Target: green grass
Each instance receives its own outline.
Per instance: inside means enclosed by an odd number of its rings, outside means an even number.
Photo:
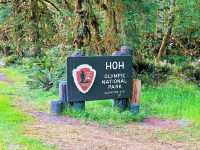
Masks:
[[[10,149],[11,146],[14,149],[18,148],[16,149],[35,150],[48,150],[52,148],[43,144],[38,140],[23,135],[23,128],[24,124],[29,122],[29,123],[33,121],[33,119],[20,111],[14,107],[13,108],[11,97],[6,95],[0,95],[0,148],[3,149]]]
[[[16,70],[15,66],[14,68],[0,68],[1,73],[7,74],[6,75],[6,76],[9,80],[17,82],[20,82],[26,80],[27,78],[24,74],[19,71],[22,69],[18,68]]]
[[[23,78],[22,74],[18,74],[17,72],[7,69],[0,69],[0,72],[4,72],[5,74],[9,76],[9,79],[16,80],[16,85],[15,83],[9,84],[11,83],[1,82],[0,80],[0,150],[14,149],[25,150],[47,150],[54,149],[51,147],[43,144],[38,140],[24,135],[24,126],[26,123],[30,123],[34,121],[31,117],[22,112],[13,105],[15,101],[16,94],[17,90],[18,90],[16,86],[19,85]]]
[[[102,101],[96,101],[86,102],[86,110],[83,112],[78,112],[71,110],[66,110],[66,112],[64,114],[70,115],[68,116],[79,118],[86,121],[93,121],[97,122],[101,124],[109,125],[110,124],[120,125],[126,123],[136,121],[142,121],[144,117],[144,116],[142,113],[137,115],[134,115],[128,111],[123,112],[119,112],[119,111],[112,108],[112,101],[110,100],[104,100]]]
[[[199,109],[200,103],[200,88],[195,85],[196,84],[186,82],[181,79],[171,79],[171,80],[156,87],[143,87],[142,91],[141,102],[141,106],[143,110],[146,114],[146,116],[155,116],[165,118],[171,118],[180,119],[191,120],[196,123],[200,125],[200,107]]]
[[[159,86],[142,86],[141,103],[141,110],[140,114],[135,116],[128,112],[119,113],[119,112],[112,109],[111,101],[107,101],[87,102],[86,107],[86,111],[83,113],[74,112],[73,110],[67,111],[67,114],[74,117],[83,118],[90,120],[93,120],[98,122],[109,123],[125,123],[135,121],[140,121],[146,117],[158,117],[163,118],[178,119],[189,120],[193,122],[198,125],[200,125],[200,88],[194,84],[186,82],[181,79],[171,78],[168,82],[160,84]]]
[[[73,117],[78,118],[85,121],[94,121],[103,124],[121,124],[134,121],[140,121],[144,118],[142,114],[137,115],[133,115],[129,112],[128,111],[121,113],[116,110],[112,110],[112,104],[111,100],[105,100],[103,101],[95,101],[87,102],[86,105],[86,111],[84,112],[77,112],[72,110],[68,110],[63,114]],[[13,68],[12,67],[3,70],[4,73],[9,75],[9,79],[18,78],[17,82],[14,85],[14,89],[17,94],[16,96],[18,96],[22,97],[28,101],[32,103],[42,110],[46,111],[50,109],[50,101],[54,100],[58,100],[58,95],[59,94],[54,91],[45,91],[41,89],[29,89],[26,83],[27,78],[26,77],[19,69],[20,68],[15,68],[15,70],[13,74],[12,72]],[[20,78],[17,77],[20,76]]]
[[[146,86],[146,85],[142,87],[141,104],[141,111],[139,115],[134,115],[127,111],[121,113],[118,111],[112,109],[112,100],[96,101],[91,101],[86,103],[86,108],[85,112],[77,112],[73,110],[66,110],[64,114],[87,122],[88,121],[97,122],[101,124],[110,125],[120,125],[136,121],[142,121],[146,117],[155,117],[190,120],[200,126],[200,88],[194,84],[186,82],[181,79],[171,78],[168,82],[160,84],[159,86]],[[27,77],[17,69],[12,73],[13,68],[7,68],[0,71],[5,73],[12,80],[17,82],[10,84],[11,83],[0,82],[0,149],[6,150],[10,147],[10,143],[15,146],[19,146],[21,150],[21,148],[29,150],[38,150],[53,149],[53,148],[43,144],[38,140],[23,135],[23,128],[24,124],[34,121],[32,118],[21,112],[12,105],[15,101],[14,97],[20,97],[25,100],[27,100],[37,106],[46,111],[49,109],[50,103],[48,103],[52,100],[58,99],[58,94],[55,94],[55,92],[47,92],[40,89],[33,90],[28,88],[26,84]],[[199,138],[199,128],[188,128],[188,136],[191,132],[197,133],[195,137]],[[162,135],[161,134],[162,138],[180,138],[180,140],[187,137],[174,137],[174,135],[168,135],[167,133]]]
[[[200,108],[199,110],[200,102],[200,88],[195,85],[196,84],[186,82],[181,79],[171,78],[168,82],[160,84],[159,86],[146,86],[146,85],[142,87],[141,104],[141,113],[138,115],[134,115],[126,111],[121,113],[116,110],[112,110],[112,104],[111,100],[100,101],[86,102],[86,112],[76,112],[72,110],[67,110],[64,114],[72,117],[79,118],[86,121],[93,121],[105,124],[121,124],[129,122],[137,121],[141,121],[143,118],[152,116],[153,117],[170,118],[175,119],[179,119],[190,120],[200,125]],[[49,109],[50,101],[58,99],[58,94],[54,92],[47,92],[40,89],[33,90],[28,88],[25,83],[27,78],[24,74],[19,73],[16,68],[13,74],[12,72],[13,68],[4,69],[4,73],[9,74],[9,78],[18,78],[20,82],[16,84],[14,89],[4,90],[4,94],[9,93],[10,90],[14,90],[10,93],[16,91],[17,95],[23,97],[33,103],[45,110]],[[0,85],[0,87],[6,85]],[[20,76],[20,78],[17,77]]]
[[[109,123],[113,124],[125,123],[135,121],[140,121],[146,117],[157,117],[161,118],[178,119],[189,120],[200,126],[200,88],[194,84],[186,82],[181,79],[171,78],[168,82],[160,84],[159,86],[142,86],[141,103],[141,111],[139,115],[134,115],[128,112],[128,111],[121,113],[117,111],[112,109],[112,105],[111,101],[104,101],[86,102],[86,112],[77,112],[70,110],[66,111],[66,114],[77,118],[81,118],[86,120],[90,120],[102,123],[110,124]]]
[[[4,68],[0,68],[0,72],[4,73],[8,79],[12,82],[13,80],[12,86],[9,86],[9,83],[1,82],[0,85],[1,92],[2,92],[5,94],[12,94],[18,97],[21,97],[26,100],[33,103],[42,109],[49,109],[50,104],[49,106],[50,101],[54,99],[58,99],[58,94],[56,94],[55,90],[49,91],[45,91],[41,89],[30,89],[28,85],[26,83],[28,79],[28,78],[24,72],[21,70],[24,70],[20,68],[15,66],[15,67]]]

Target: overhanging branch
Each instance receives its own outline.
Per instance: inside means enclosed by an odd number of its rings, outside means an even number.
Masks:
[[[54,7],[57,11],[61,12],[61,11],[54,3],[49,0],[43,0],[45,2],[49,4]],[[40,0],[40,1],[41,1],[41,0]]]

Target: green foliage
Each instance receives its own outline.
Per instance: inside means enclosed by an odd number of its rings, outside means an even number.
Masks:
[[[136,78],[137,78],[141,79],[143,84],[150,85],[155,85],[165,81],[167,81],[168,77],[173,74],[173,70],[174,70],[172,65],[168,63],[162,63],[164,64],[156,65],[155,63],[142,60],[140,60],[136,62],[136,66],[135,67],[137,74]]]
[[[150,116],[156,116],[164,118],[169,118],[167,117],[178,119],[188,119],[193,121],[198,124],[200,123],[200,110],[198,106],[200,105],[200,92],[199,88],[195,85],[191,83],[186,82],[180,79],[172,79],[166,84],[167,83],[154,87],[143,87],[142,92],[142,98],[141,96],[142,101],[141,103],[142,107],[149,117]]]
[[[8,17],[11,15],[11,8],[8,6],[0,6],[0,26],[3,22],[4,24],[4,22],[7,18]]]
[[[141,50],[143,49],[142,47],[143,45],[147,45],[150,43],[145,43],[145,35],[151,33],[155,32],[156,18],[156,13],[157,5],[155,2],[149,1],[135,1],[125,0],[124,2],[126,6],[126,8],[124,12],[124,17],[125,15],[123,22],[124,28],[126,35],[126,40],[124,44],[126,43]],[[147,52],[150,50],[146,50]]]
[[[158,85],[150,86],[143,84],[142,88],[141,103],[141,113],[138,115],[133,115],[127,111],[122,113],[112,109],[112,100],[89,102],[86,103],[86,112],[76,112],[72,110],[66,110],[65,114],[74,117],[79,118],[86,121],[95,121],[102,124],[112,124],[116,125],[123,124],[128,122],[137,121],[142,121],[146,117],[155,116],[165,118],[171,118],[178,119],[191,120],[195,123],[199,124],[200,116],[199,108],[200,102],[200,92],[198,87],[194,84],[190,82],[185,82],[184,80],[175,78],[170,78],[169,82],[162,83]],[[19,74],[16,70],[13,74],[12,68],[10,69],[3,70],[4,73],[9,74],[10,77],[16,79],[20,81],[18,84],[14,84],[10,90],[5,83],[0,86],[0,90],[4,95],[9,94],[15,93],[19,96],[31,101],[34,104],[39,104],[40,108],[47,110],[49,103],[49,101],[55,99],[58,95],[51,92],[45,92],[39,89],[35,90],[31,90],[24,86],[26,79],[23,74]],[[6,89],[2,88],[1,87],[6,87]],[[19,79],[23,77],[23,80]]]
[[[3,60],[4,61],[6,65],[11,65],[16,63],[19,58],[17,55],[9,55],[11,56],[3,57],[2,61]]]
[[[141,113],[137,115],[134,115],[128,111],[123,112],[121,113],[118,111],[113,109],[111,100],[103,100],[105,101],[87,102],[86,103],[86,110],[83,112],[78,112],[70,109],[65,111],[64,115],[65,114],[69,115],[69,116],[81,119],[85,121],[94,121],[103,124],[107,125],[112,124],[117,125],[131,122],[136,121],[140,122],[141,121],[144,119],[144,115],[145,114]]]
[[[128,122],[137,121],[142,121],[146,117],[154,116],[165,118],[171,118],[178,119],[191,120],[195,123],[199,124],[200,116],[199,108],[200,102],[200,92],[199,88],[194,84],[190,82],[186,82],[182,79],[172,78],[167,82],[157,85],[153,85],[149,86],[144,83],[142,87],[141,104],[141,113],[138,115],[133,115],[127,111],[122,113],[112,109],[112,102],[109,100],[104,101],[86,102],[86,112],[76,112],[72,110],[66,110],[65,114],[74,117],[79,118],[86,121],[95,121],[102,124],[112,124],[116,125],[123,124]],[[30,90],[25,85],[25,81],[28,80],[25,75],[18,72],[19,68],[15,67],[15,71],[13,73],[13,68],[0,70],[10,77],[10,79],[14,79],[17,80],[17,84],[13,84],[12,86],[8,86],[5,82],[0,84],[0,93],[4,95],[13,95],[13,93],[25,99],[30,101],[34,104],[39,104],[39,108],[47,110],[49,106],[49,101],[58,98],[57,94],[50,92],[45,92],[39,89],[35,90]],[[0,106],[6,104],[0,103]],[[6,112],[3,109],[2,112]],[[1,114],[0,119],[2,115]]]
[[[184,74],[186,77],[186,79],[192,81],[196,83],[200,86],[200,64],[198,60],[197,62],[191,63],[186,63],[183,65],[182,66],[180,70],[180,72]]]
[[[31,58],[23,59],[22,63],[25,69],[27,69],[29,73],[29,79],[30,79],[27,83],[33,88],[38,88],[38,87],[48,90],[54,85],[56,88],[58,85],[60,80],[61,80],[66,76],[64,75],[65,69],[65,65],[66,59],[61,55],[67,55],[63,53],[62,52],[60,47],[55,47],[46,52],[43,57],[34,58],[30,59]]]
[[[24,124],[32,122],[34,120],[29,116],[28,116],[13,106],[13,98],[15,97],[11,97],[8,95],[12,95],[16,92],[15,88],[17,88],[12,86],[11,85],[0,82],[0,131],[0,149],[5,149],[5,150],[10,148],[11,144],[13,149],[18,148],[20,145],[20,148],[32,150],[38,149],[39,150],[45,150],[54,149],[50,147],[43,144],[39,141],[24,135],[23,134],[24,130],[23,129]],[[3,71],[8,73],[11,71],[5,70]],[[15,74],[16,73],[12,73],[8,75]]]
[[[191,59],[190,57],[178,55],[169,55],[165,57],[162,58],[171,64],[175,64],[177,66],[182,66]]]
[[[193,38],[197,37],[200,33],[199,26],[200,28],[200,23],[199,25],[200,19],[200,11],[198,3],[199,3],[198,0],[189,0],[191,1],[185,0],[178,0],[177,3],[177,13],[175,25],[175,29],[174,32],[177,32],[178,35],[182,34],[183,35],[190,36],[191,34]],[[192,8],[193,9],[188,9],[188,8]]]
[[[187,49],[192,49],[197,52],[199,53],[199,41],[198,43],[200,32],[200,23],[199,25],[200,19],[200,13],[199,0],[189,0],[191,1],[185,0],[179,0],[177,1],[176,16],[175,23],[173,32],[174,36],[180,40],[183,46]],[[188,9],[188,8],[192,8],[193,9]]]

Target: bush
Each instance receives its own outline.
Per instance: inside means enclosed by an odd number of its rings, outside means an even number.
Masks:
[[[64,54],[60,51],[60,47],[55,47],[47,51],[44,56],[36,58],[28,58],[23,60],[23,64],[26,70],[29,70],[30,73],[29,78],[30,79],[27,83],[33,88],[37,88],[40,87],[46,90],[48,90],[52,88],[54,86],[58,86],[59,81],[65,78],[64,74],[66,69],[65,68],[66,54]]]
[[[199,85],[200,85],[200,63],[198,60],[197,62],[191,63],[185,63],[182,67],[180,71],[181,71],[181,73],[185,75],[188,81],[189,80],[195,82]]]
[[[171,75],[173,72],[172,65],[167,63],[162,63],[161,65],[157,65],[151,62],[143,61],[139,61],[141,62],[137,62],[136,69],[137,74],[137,78],[141,79],[144,84],[158,84],[158,83],[166,81],[169,75]]]
[[[7,66],[13,64],[17,61],[18,61],[18,56],[16,55],[9,55],[11,56],[3,57],[4,64],[5,63]]]

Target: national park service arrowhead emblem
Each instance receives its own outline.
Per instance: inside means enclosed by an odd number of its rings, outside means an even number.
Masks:
[[[82,64],[72,71],[74,81],[76,86],[80,92],[84,94],[88,93],[92,86],[93,86],[96,76],[96,70],[91,67],[90,65],[86,64]]]

